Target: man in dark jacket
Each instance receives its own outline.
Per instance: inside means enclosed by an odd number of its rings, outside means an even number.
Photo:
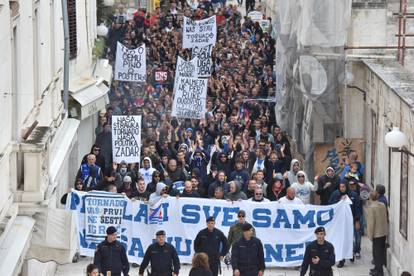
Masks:
[[[105,168],[107,168],[111,166],[112,162],[112,139],[111,126],[108,122],[103,125],[103,130],[96,138],[95,144],[99,146],[100,148],[100,155],[104,157],[105,163]]]
[[[249,174],[245,168],[244,169],[244,165],[241,159],[237,159],[235,163],[235,170],[230,174],[229,181],[236,180],[240,183],[241,183],[241,189],[244,191],[248,182],[249,178]]]
[[[174,183],[175,182],[180,181],[184,181],[186,180],[186,176],[182,168],[177,167],[177,160],[173,159],[170,159],[168,163],[167,175],[164,175],[165,181],[166,182]]]
[[[272,183],[275,176],[275,175],[279,173],[282,174],[285,172],[285,166],[286,168],[284,157],[282,152],[282,159],[278,158],[278,154],[276,151],[272,151],[269,156],[270,157],[266,157],[264,167],[265,165],[265,182],[269,184],[271,184]]]
[[[204,252],[208,255],[209,259],[209,265],[212,272],[213,276],[217,276],[219,271],[220,263],[228,251],[228,241],[223,232],[216,228],[215,227],[215,218],[210,216],[207,220],[207,228],[203,229],[198,233],[194,242],[194,249],[196,253]]]
[[[264,255],[263,245],[259,239],[253,236],[254,234],[252,225],[248,223],[244,223],[242,227],[243,233],[243,237],[233,244],[231,262],[233,270],[234,276],[262,276],[264,272],[265,268]]]
[[[214,196],[214,192],[217,187],[222,187],[225,192],[227,192],[226,189],[226,175],[224,171],[219,171],[217,175],[217,179],[215,182],[211,183],[208,189],[208,197],[211,198]]]
[[[309,266],[310,266],[310,275],[321,276],[333,276],[332,266],[335,264],[335,257],[334,248],[332,244],[325,240],[326,233],[324,227],[317,227],[315,230],[316,240],[307,245],[305,252],[304,258],[302,263],[301,268],[300,276],[305,276]]]
[[[159,171],[155,170],[152,175],[152,180],[146,187],[146,189],[149,193],[150,194],[154,192],[155,192],[158,181],[159,183],[161,178],[161,173]]]
[[[177,276],[179,272],[180,267],[180,263],[178,255],[175,248],[171,245],[166,242],[166,235],[165,231],[161,230],[156,233],[156,238],[157,242],[152,244],[148,247],[146,251],[142,262],[139,269],[139,276],[143,276],[144,272],[147,267],[150,262],[151,264],[151,276],[161,276],[170,275]]]
[[[135,187],[133,187],[131,198],[136,199],[134,200],[148,201],[150,193],[149,192],[146,188],[145,185],[145,181],[143,178],[139,178],[135,184]]]
[[[325,171],[325,174],[319,178],[318,183],[318,188],[316,192],[320,197],[321,205],[328,205],[332,193],[338,188],[340,179],[339,178],[335,173],[334,169],[332,167],[328,167]]]
[[[362,215],[362,208],[361,201],[359,196],[356,192],[349,190],[348,185],[342,182],[339,186],[337,190],[333,192],[329,201],[329,204],[334,204],[347,197],[352,201],[351,209],[352,211],[354,222],[354,246],[353,250],[355,256],[360,256],[361,245],[360,223],[360,219]],[[345,260],[341,260],[337,266],[340,268],[344,266]],[[350,259],[353,263],[354,258]]]
[[[128,260],[125,249],[120,242],[117,241],[117,229],[113,226],[111,226],[106,229],[107,236],[104,241],[99,244],[95,252],[94,259],[94,263],[98,268],[100,273],[106,275],[110,271],[112,276],[121,276],[121,271],[124,276],[128,275],[129,269],[129,265]]]
[[[186,180],[184,185],[184,189],[180,195],[180,197],[190,197],[199,198],[200,196],[200,194],[196,191],[193,188],[192,182],[190,180]]]

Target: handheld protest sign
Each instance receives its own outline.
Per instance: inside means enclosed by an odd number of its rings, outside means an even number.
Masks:
[[[121,81],[142,82],[146,82],[146,51],[145,44],[135,49],[129,49],[124,46],[121,43],[117,42],[117,46],[115,66],[115,72],[114,79]]]
[[[140,162],[141,141],[141,115],[135,115],[133,116],[112,116],[112,148],[113,162],[120,163],[124,161],[127,163],[135,163]]]

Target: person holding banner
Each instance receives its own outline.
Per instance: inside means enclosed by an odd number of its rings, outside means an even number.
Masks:
[[[335,265],[335,255],[334,246],[329,242],[325,240],[326,232],[324,227],[317,227],[315,230],[316,240],[309,244],[306,248],[305,253],[301,267],[300,276],[305,276],[305,275],[310,265],[310,276],[333,276],[332,266]]]
[[[78,178],[82,179],[82,180],[84,184],[84,190],[92,190],[96,188],[100,182],[103,177],[102,171],[100,167],[96,165],[96,156],[93,154],[89,154],[87,157],[87,163],[81,165],[78,171],[78,173],[76,177],[78,180]]]
[[[362,215],[362,208],[361,201],[359,195],[355,192],[349,189],[348,184],[341,180],[338,189],[332,193],[331,198],[330,196],[329,204],[334,204],[344,199],[348,198],[352,201],[351,208],[352,213],[354,221],[354,255],[360,255],[361,246],[360,223],[360,219]],[[345,260],[343,259],[338,263],[337,267],[340,268],[344,267]],[[352,257],[351,262],[355,261]]]
[[[223,232],[216,228],[215,227],[215,217],[210,217],[206,219],[207,227],[199,232],[196,237],[194,241],[194,249],[196,253],[204,252],[208,255],[210,268],[213,274],[213,276],[217,276],[220,268],[220,263],[224,258],[228,251],[228,241]]]
[[[231,260],[234,276],[262,276],[264,272],[265,268],[264,253],[262,242],[258,238],[254,237],[254,230],[252,224],[246,223],[242,225],[243,236],[232,246]]]
[[[104,241],[100,243],[97,247],[94,257],[94,263],[98,268],[100,273],[104,275],[121,276],[121,271],[124,276],[129,275],[129,264],[126,252],[124,247],[121,243],[117,241],[117,229],[113,226],[109,226],[106,231],[107,236]]]
[[[172,275],[175,276],[179,274],[180,266],[180,261],[176,249],[170,244],[166,243],[166,234],[164,230],[156,231],[156,243],[151,244],[147,249],[145,253],[144,258],[140,266],[139,272],[139,276],[143,276],[144,272],[147,267],[150,262],[151,264],[151,276],[168,276]]]
[[[295,189],[293,187],[289,187],[286,191],[286,195],[278,200],[279,203],[283,204],[300,205],[304,205],[304,204],[300,198],[296,197]]]

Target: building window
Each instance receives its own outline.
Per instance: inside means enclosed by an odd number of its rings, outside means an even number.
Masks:
[[[76,0],[67,0],[67,4],[69,27],[69,35],[70,43],[69,41],[70,47],[70,59],[72,59],[76,58],[77,54],[77,30],[76,9]]]
[[[400,191],[400,215],[399,226],[401,235],[406,239],[407,239],[408,227],[408,186],[409,164],[409,157],[407,153],[403,152],[401,154],[401,168]]]

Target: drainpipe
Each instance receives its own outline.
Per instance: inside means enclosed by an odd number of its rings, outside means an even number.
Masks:
[[[61,0],[62,10],[63,23],[64,39],[64,55],[63,88],[63,92],[64,110],[65,114],[68,113],[68,101],[69,79],[69,27],[68,13],[67,6],[67,0]]]

